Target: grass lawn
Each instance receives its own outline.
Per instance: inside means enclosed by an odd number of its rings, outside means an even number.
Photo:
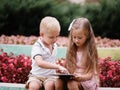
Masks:
[[[108,56],[112,57],[112,59],[116,60],[120,60],[120,48],[98,48],[98,51],[99,57],[103,57],[104,58]]]

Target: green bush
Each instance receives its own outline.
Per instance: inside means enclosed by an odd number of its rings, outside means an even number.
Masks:
[[[38,35],[39,33],[39,26],[40,20],[44,17],[48,15],[56,17],[60,22],[62,31],[61,32],[61,36],[67,36],[68,34],[68,27],[70,23],[74,18],[81,17],[85,17],[89,19],[92,25],[96,36],[99,36],[111,38],[119,38],[120,40],[120,34],[119,30],[120,30],[119,24],[120,18],[120,0],[100,0],[100,3],[98,4],[87,4],[83,5],[71,3],[67,2],[67,0],[10,0],[0,0],[0,36],[1,34],[12,35],[17,35],[17,34],[29,36],[30,35]]]
[[[12,34],[16,35],[19,34],[26,35],[30,35],[34,34],[38,35],[39,33],[38,34],[39,28],[38,30],[40,19],[47,15],[48,10],[47,9],[52,6],[51,0],[43,0],[45,1],[41,0],[11,0],[13,1],[5,0],[1,0],[0,3],[0,30],[1,28],[0,32],[1,34],[4,33],[8,35],[12,35]]]
[[[98,12],[99,13],[94,13],[94,15],[92,16],[96,16],[92,18],[92,23],[93,25],[95,30],[95,34],[103,37],[115,38],[119,38],[120,40],[120,31],[119,33],[120,28],[118,22],[119,24],[120,18],[120,9],[119,11],[120,5],[120,0],[101,0],[100,5],[96,7],[100,7],[98,9],[96,8]],[[90,15],[92,15],[92,14],[91,12]],[[93,10],[92,8],[91,10]]]

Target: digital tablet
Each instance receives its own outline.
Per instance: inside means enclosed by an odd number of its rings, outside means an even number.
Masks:
[[[70,79],[75,76],[72,74],[63,74],[57,73],[59,74],[50,74],[53,76],[58,76],[59,78],[63,78]]]

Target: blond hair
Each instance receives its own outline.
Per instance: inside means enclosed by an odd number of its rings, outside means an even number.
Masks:
[[[40,34],[46,32],[46,31],[50,31],[51,29],[51,31],[54,30],[52,31],[56,30],[60,31],[60,24],[58,20],[54,17],[48,16],[45,17],[41,20],[39,28],[40,32]]]
[[[95,41],[95,37],[90,23],[88,19],[86,18],[77,18],[79,19],[75,19],[71,26],[70,30],[69,39],[69,45],[67,49],[66,58],[67,62],[66,60],[66,67],[69,71],[70,73],[74,73],[75,69],[76,69],[76,65],[77,47],[74,43],[72,39],[72,30],[78,29],[80,30],[84,30],[85,32],[86,37],[87,37],[86,41],[84,45],[84,49],[82,58],[82,62],[81,62],[84,67],[85,65],[86,71],[85,69],[84,73],[94,73],[96,70],[98,73],[98,56],[97,49]]]

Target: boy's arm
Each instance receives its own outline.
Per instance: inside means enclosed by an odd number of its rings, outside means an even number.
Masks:
[[[42,57],[40,55],[36,55],[38,56],[35,56],[35,60],[39,67],[49,69],[57,69],[63,72],[67,72],[68,73],[67,69],[62,66],[55,64],[50,63],[45,61],[43,61]]]

